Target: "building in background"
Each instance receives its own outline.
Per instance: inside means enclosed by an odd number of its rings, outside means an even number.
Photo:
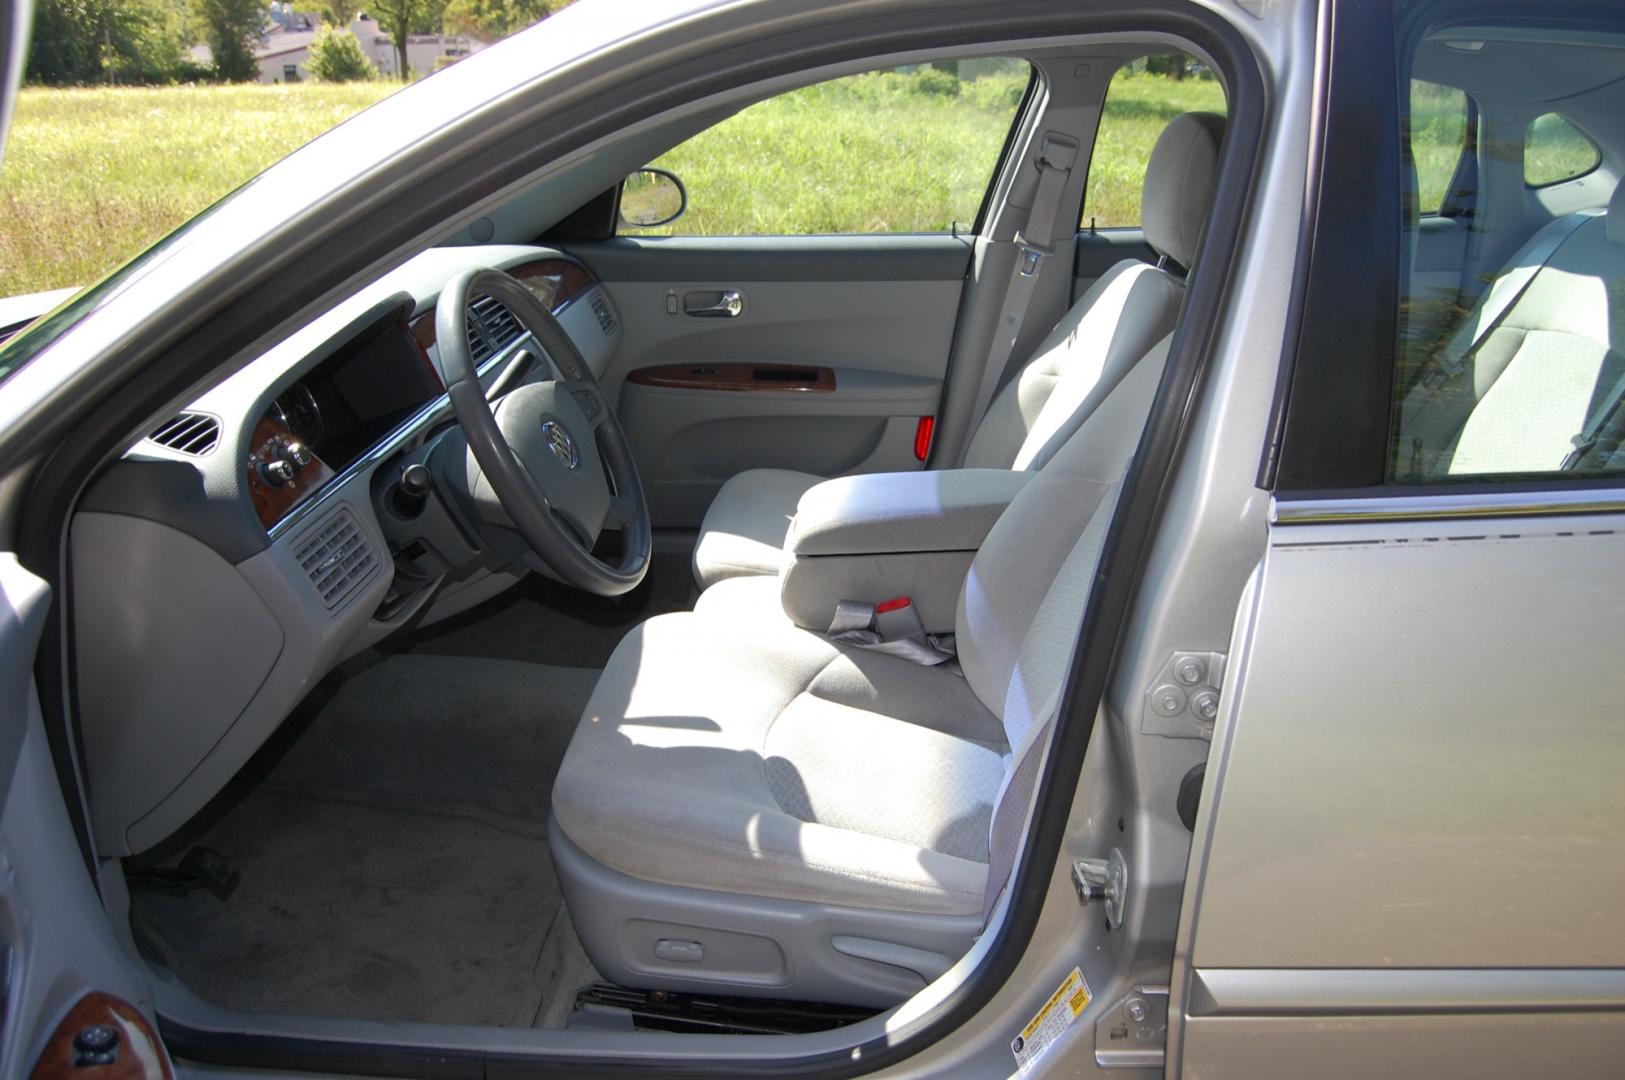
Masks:
[[[285,83],[309,80],[310,48],[323,22],[318,13],[298,12],[285,0],[278,0],[271,4],[267,26],[255,51],[260,83]],[[409,35],[406,56],[413,75],[419,78],[485,47],[486,43],[471,35],[455,34]],[[384,78],[399,78],[398,61],[392,38],[364,11],[347,28]],[[190,51],[192,59],[203,66],[212,64],[212,52],[206,44],[195,45]]]

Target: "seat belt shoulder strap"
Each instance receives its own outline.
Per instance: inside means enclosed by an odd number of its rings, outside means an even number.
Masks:
[[[1079,142],[1061,133],[1045,132],[1035,164],[1041,175],[1025,224],[1015,233],[1016,259],[1003,299],[970,418],[972,434],[978,428],[998,388],[1015,347],[1043,261],[1054,254],[1054,231],[1063,195],[1079,151]],[[972,439],[966,438],[964,445],[967,452]]]

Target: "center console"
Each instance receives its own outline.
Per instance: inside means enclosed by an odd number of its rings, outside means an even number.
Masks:
[[[781,580],[781,597],[785,613],[799,626],[822,632],[829,628],[837,604],[844,599],[875,603],[898,597],[910,597],[928,633],[952,632],[958,596],[972,560],[995,521],[1034,473],[997,469],[962,469],[861,475],[828,480],[810,489],[801,499],[786,544]]]

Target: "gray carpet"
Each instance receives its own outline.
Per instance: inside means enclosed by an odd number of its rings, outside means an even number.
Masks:
[[[202,891],[178,897],[140,890],[133,895],[133,920],[154,956],[201,997],[231,1009],[364,1019],[515,1026],[561,1025],[578,984],[595,979],[565,916],[544,834],[551,782],[598,672],[511,661],[410,654],[386,659],[346,681],[259,784],[195,840],[220,851],[242,873],[241,883],[225,903]]]

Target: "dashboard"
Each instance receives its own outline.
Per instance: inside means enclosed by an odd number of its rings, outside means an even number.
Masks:
[[[443,394],[445,386],[435,358],[435,316],[432,310],[413,316],[413,303],[403,298],[399,308],[364,326],[298,381],[281,390],[255,424],[243,477],[259,521],[268,531],[283,521],[295,507],[319,493],[388,434]],[[598,283],[585,266],[565,258],[541,258],[506,268],[510,272],[557,315]]]
[[[81,673],[78,713],[85,737],[92,823],[101,852],[122,856],[148,850],[181,827],[221,790],[331,668],[400,630],[454,614],[512,586],[527,570],[482,530],[471,528],[455,494],[437,486],[426,496],[404,497],[408,473],[442,454],[452,483],[467,457],[440,368],[434,313],[440,291],[455,275],[474,266],[506,270],[548,306],[595,374],[606,372],[623,334],[610,294],[585,265],[556,250],[518,244],[430,249],[294,330],[162,422],[97,475],[81,500],[70,532],[76,660]],[[486,389],[556,377],[535,340],[506,310],[475,302],[465,331]]]

